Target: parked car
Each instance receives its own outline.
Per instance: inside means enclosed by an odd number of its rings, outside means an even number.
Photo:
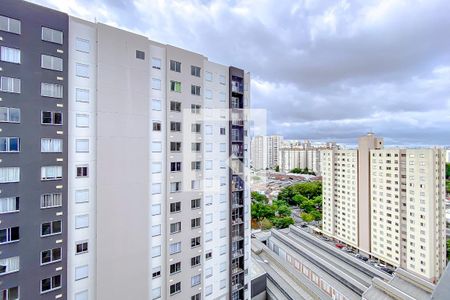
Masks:
[[[366,262],[370,259],[369,258],[364,256],[363,255],[361,259]]]
[[[381,270],[391,275],[395,272],[393,270],[386,267],[382,267]]]
[[[341,248],[345,247],[345,245],[340,243],[336,243],[335,246],[340,249],[343,249]]]
[[[368,261],[369,259],[366,257],[360,254],[356,254],[355,257],[359,259],[364,261]]]
[[[322,236],[321,239],[325,241],[330,241],[331,239],[325,236]]]
[[[386,268],[386,265],[385,265],[381,263],[375,263],[375,266],[378,268],[383,269],[381,268]]]

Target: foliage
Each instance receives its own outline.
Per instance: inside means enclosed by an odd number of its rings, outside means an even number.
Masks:
[[[288,225],[293,225],[294,223],[294,221],[292,217],[286,216],[284,217],[274,218],[273,221],[272,220],[274,226],[279,229],[286,228],[290,226]]]
[[[303,169],[299,168],[295,168],[291,170],[291,173],[298,174],[304,174],[315,175],[315,173],[314,172],[310,172],[308,169],[308,168]]]
[[[314,216],[311,214],[304,212],[302,213],[301,214],[301,219],[302,217],[303,221],[307,222],[311,222],[314,221]]]
[[[450,179],[450,163],[447,163],[446,166],[446,178]]]
[[[255,202],[268,203],[268,199],[267,196],[264,195],[254,191],[252,193],[251,191],[251,196],[252,202]]]
[[[447,240],[447,260],[450,261],[450,240]]]
[[[314,181],[310,182],[299,183],[283,188],[280,192],[278,196],[278,200],[283,200],[292,205],[298,205],[293,198],[296,195],[301,195],[309,199],[312,199],[318,196],[322,196],[322,183],[319,181]],[[297,196],[297,200],[299,199]]]
[[[449,195],[450,193],[450,180],[447,180],[446,183],[446,191]]]
[[[290,216],[292,211],[288,204],[284,201],[280,200],[274,200],[273,203],[273,209],[275,213],[278,217],[285,217]]]
[[[261,221],[266,218],[269,219],[273,217],[274,213],[272,207],[262,202],[253,202],[251,206],[251,213],[252,219],[253,219],[258,222],[262,222]]]
[[[309,213],[309,214],[314,217],[314,220],[319,221],[322,219],[322,214],[321,212],[317,210],[314,210]]]
[[[280,172],[280,168],[277,164],[277,167],[276,165],[274,169],[275,171],[276,172]]]
[[[298,207],[302,207],[300,206],[305,202],[310,200],[306,197],[302,195],[298,194],[297,194],[293,196],[292,199],[296,206],[297,205]]]
[[[268,230],[272,228],[273,226],[272,222],[271,221],[267,219],[263,219],[260,224],[260,228],[263,230]]]

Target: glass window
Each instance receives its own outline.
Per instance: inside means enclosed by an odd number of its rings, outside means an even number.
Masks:
[[[61,125],[63,124],[62,119],[62,112],[56,112],[46,111],[42,111],[41,114],[41,123],[45,125]]]
[[[89,127],[89,115],[87,114],[76,114],[76,127]]]
[[[0,198],[0,212],[1,214],[5,213],[18,212],[19,210],[19,197],[3,197],[5,198]]]
[[[170,81],[170,90],[175,92],[179,92],[180,94],[181,90],[181,82],[175,81]]]
[[[63,96],[63,86],[59,84],[43,83],[41,83],[41,96],[55,98],[62,98]]]
[[[20,180],[20,168],[18,167],[2,167],[4,168],[0,168],[0,183],[8,183],[19,182]]]
[[[154,58],[153,56],[152,61],[152,68],[159,70],[161,69],[161,59],[157,58]]]
[[[1,46],[0,49],[0,53],[1,53],[0,57],[1,61],[12,63],[20,64],[21,62],[21,51],[20,49],[5,47],[6,46]]]
[[[79,102],[89,102],[90,98],[90,92],[88,89],[76,88],[75,93],[76,101]]]
[[[77,37],[75,41],[75,48],[76,50],[81,52],[88,53],[90,52],[90,44],[89,40]]]
[[[191,66],[191,75],[193,76],[200,77],[201,75],[201,68],[197,66]]]
[[[58,71],[63,71],[63,61],[61,58],[42,54],[41,57],[41,67],[45,69],[53,70]]]
[[[43,279],[41,281],[41,294],[61,288],[61,275],[57,275],[52,277]]]
[[[152,78],[152,89],[157,90],[161,90],[161,80],[156,78]]]
[[[5,77],[1,76],[3,77],[0,77],[0,91],[4,92],[13,93],[21,93],[21,80],[17,78]]]
[[[81,266],[75,267],[75,280],[80,280],[88,277],[89,273],[88,265],[83,265],[85,266]]]
[[[0,30],[8,32],[17,34],[21,34],[21,21],[19,20],[3,16],[0,16]]]
[[[75,70],[76,76],[85,78],[89,78],[89,65],[86,64],[76,63]]]
[[[0,107],[0,122],[15,123],[20,123],[20,112],[21,112],[19,108]]]
[[[177,72],[181,72],[181,62],[176,61],[172,60],[170,60],[170,70],[173,71]]]
[[[41,167],[41,180],[53,180],[62,179],[62,166],[45,166]]]
[[[54,43],[61,44],[62,46],[63,42],[63,33],[64,32],[53,29],[45,27],[42,27],[42,40]]]
[[[76,139],[76,152],[79,153],[88,153],[89,151],[89,140],[87,139]]]
[[[152,110],[157,111],[161,111],[161,100],[156,99],[152,99]]]
[[[144,51],[136,50],[136,58],[141,60],[145,60],[145,53]]]
[[[81,215],[75,216],[75,229],[80,229],[89,227],[89,215],[87,214],[83,215]]]
[[[17,137],[0,137],[0,152],[19,152],[20,150],[20,139]]]
[[[213,79],[213,74],[212,72],[206,71],[205,74],[205,80],[208,81],[212,81]]]
[[[162,150],[162,143],[160,142],[152,142],[152,152],[161,152]]]
[[[82,203],[89,202],[89,190],[87,189],[82,189],[80,190],[76,190],[75,193],[75,202],[78,203]]]

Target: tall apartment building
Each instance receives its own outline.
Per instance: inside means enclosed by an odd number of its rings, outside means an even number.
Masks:
[[[8,299],[72,299],[247,299],[251,296],[248,282],[250,225],[248,180],[249,144],[246,109],[250,102],[250,75],[240,69],[213,63],[200,54],[152,41],[146,37],[98,23],[93,23],[23,1],[5,0],[0,7],[1,84],[0,89],[2,155],[0,165],[1,212],[0,271],[0,294]]]
[[[392,266],[398,266],[432,282],[437,282],[446,265],[445,228],[445,151],[441,149],[385,149],[383,140],[371,134],[359,138],[359,148],[351,150],[324,150],[321,154],[323,185],[323,232],[359,250]]]
[[[281,154],[280,150],[282,146],[283,142],[283,137],[274,135],[275,136],[256,136],[252,139],[251,144],[251,154],[252,166],[254,170],[261,170],[272,169],[280,165],[281,161]]]

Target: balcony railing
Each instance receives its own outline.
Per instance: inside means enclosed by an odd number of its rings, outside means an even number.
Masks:
[[[235,242],[240,241],[244,239],[244,237],[240,235],[236,235],[238,236],[232,236],[232,241]]]
[[[237,249],[239,250],[232,251],[231,255],[232,257],[232,259],[238,258],[243,256],[244,254],[244,250],[242,249]]]

